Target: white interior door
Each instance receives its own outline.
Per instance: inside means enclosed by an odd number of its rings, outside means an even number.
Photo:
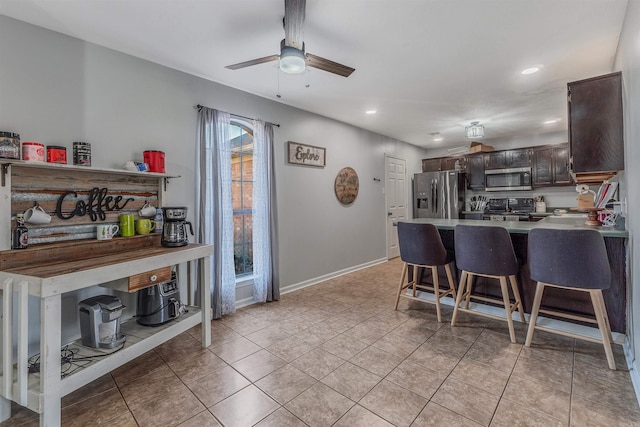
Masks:
[[[387,219],[386,225],[387,231],[387,259],[398,257],[400,255],[398,246],[397,227],[393,225],[396,221],[406,219],[408,214],[406,166],[406,160],[385,155],[385,163],[386,167],[385,176],[386,211]]]

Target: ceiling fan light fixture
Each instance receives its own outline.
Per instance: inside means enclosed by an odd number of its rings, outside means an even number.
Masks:
[[[474,121],[476,122],[471,122],[470,126],[466,126],[465,129],[465,134],[466,138],[470,139],[479,138],[483,138],[484,136],[484,126],[479,123],[480,122]]]
[[[284,72],[290,74],[298,74],[304,72],[306,67],[306,57],[304,51],[290,46],[281,45],[281,51],[279,65],[280,69]]]

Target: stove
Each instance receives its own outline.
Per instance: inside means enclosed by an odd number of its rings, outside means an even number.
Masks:
[[[529,215],[535,211],[535,203],[533,198],[497,198],[495,199],[490,199],[485,210],[483,217],[484,220],[511,221],[529,221]]]

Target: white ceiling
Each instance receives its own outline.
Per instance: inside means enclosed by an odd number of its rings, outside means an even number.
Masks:
[[[463,127],[476,119],[485,125],[486,140],[566,130],[565,83],[611,72],[628,0],[307,0],[304,40],[308,52],[356,68],[348,79],[315,69],[296,77],[279,72],[274,62],[234,71],[223,66],[278,53],[283,33],[284,0],[0,0],[0,13],[24,21],[174,68],[185,72],[427,148],[459,146],[465,142]],[[521,70],[539,63],[544,66],[537,74],[521,75]],[[443,142],[433,142],[433,132],[442,132]],[[558,124],[544,125],[544,120],[561,119]],[[377,109],[377,115],[365,115],[367,109]]]

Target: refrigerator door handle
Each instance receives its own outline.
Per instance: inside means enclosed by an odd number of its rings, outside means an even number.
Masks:
[[[434,200],[435,208],[435,212],[437,215],[439,211],[438,202],[438,185],[439,183],[437,179],[436,179],[434,183]]]

